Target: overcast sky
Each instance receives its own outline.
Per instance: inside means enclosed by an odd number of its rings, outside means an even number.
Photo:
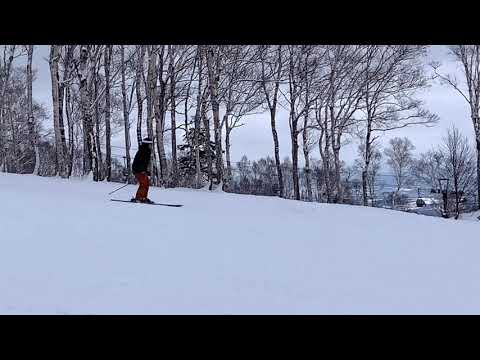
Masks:
[[[451,88],[434,82],[430,88],[419,94],[419,98],[425,101],[425,107],[440,117],[439,123],[434,128],[428,128],[417,126],[390,132],[381,139],[382,144],[386,143],[389,138],[396,136],[408,136],[412,141],[418,152],[426,151],[434,145],[439,143],[447,128],[453,123],[466,135],[470,138],[473,145],[474,137],[473,129],[466,101]],[[244,153],[250,160],[269,155],[273,157],[273,142],[271,132],[269,115],[267,113],[244,118],[246,125],[236,129],[232,133],[232,142],[231,153],[232,161],[238,161]],[[49,47],[45,45],[37,45],[34,50],[34,66],[38,71],[36,80],[33,86],[33,95],[36,100],[46,105],[51,112],[51,83],[48,63]],[[442,45],[430,46],[427,62],[433,60],[440,61],[443,66],[439,69],[443,72],[455,73],[460,80],[462,76],[461,69],[448,53],[448,48]],[[289,156],[291,149],[289,137],[288,115],[286,111],[280,110],[277,121],[279,136],[281,157]],[[355,160],[357,144],[343,146],[341,155],[343,160],[350,164]],[[123,146],[122,135],[113,141],[114,145]],[[113,149],[113,153],[123,156],[122,149]],[[316,148],[312,156],[318,158],[318,152]],[[136,132],[132,131],[132,135],[134,138]]]

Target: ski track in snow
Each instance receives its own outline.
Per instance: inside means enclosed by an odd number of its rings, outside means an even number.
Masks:
[[[122,184],[34,177],[29,175],[0,174],[0,301],[0,314],[470,314],[480,314],[480,223],[465,221],[455,221],[372,208],[299,202],[268,197],[251,196],[187,189],[151,189],[150,198],[156,202],[184,204],[179,208],[110,202],[110,198],[129,199],[137,188],[133,184],[109,197],[109,192]]]

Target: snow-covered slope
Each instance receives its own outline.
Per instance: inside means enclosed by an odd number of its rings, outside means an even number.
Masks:
[[[115,184],[0,174],[0,314],[125,314],[298,314],[355,314],[480,313],[480,224],[466,221],[460,222],[371,208],[307,203],[263,197],[247,196],[184,189],[168,190],[152,189],[151,199],[161,202],[182,203],[185,207],[177,208],[110,202],[107,193],[119,185]],[[136,187],[131,186],[114,194],[115,198],[129,198]]]
[[[463,220],[473,221],[478,222],[480,219],[480,211],[476,211],[472,212],[463,214],[460,215],[460,219]]]

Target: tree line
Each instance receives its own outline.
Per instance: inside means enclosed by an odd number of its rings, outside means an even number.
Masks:
[[[372,149],[372,158],[367,174],[367,189],[362,188],[362,175],[365,171],[364,156],[364,146],[358,145],[358,155],[353,165],[348,166],[342,162],[341,171],[341,178],[344,195],[343,202],[354,205],[361,205],[366,196],[368,206],[379,206],[402,210],[409,200],[404,191],[413,187],[413,191],[422,188],[422,196],[418,195],[419,199],[423,197],[441,199],[436,194],[441,194],[439,179],[447,178],[451,181],[447,190],[449,199],[447,203],[449,212],[458,218],[459,213],[476,209],[476,175],[475,152],[467,138],[453,124],[443,136],[441,143],[418,155],[413,154],[415,147],[408,137],[393,137],[383,149],[377,145]],[[274,158],[268,157],[251,161],[244,155],[234,168],[234,176],[232,180],[232,192],[244,194],[276,196],[278,189]],[[324,168],[321,160],[312,158],[310,162],[310,181],[307,177],[307,169],[304,165],[299,171],[300,199],[304,201],[327,202]],[[292,163],[289,157],[285,157],[280,165],[285,176],[285,198],[295,199],[292,177]],[[390,179],[387,183],[385,176]],[[309,193],[309,180],[311,184]],[[439,203],[439,208],[444,205]]]
[[[387,132],[411,126],[433,126],[439,117],[430,112],[418,98],[419,91],[427,89],[432,81],[429,70],[439,79],[456,89],[468,103],[476,136],[476,167],[477,205],[480,205],[479,169],[480,159],[479,83],[480,66],[479,47],[474,45],[450,46],[450,52],[463,66],[467,91],[451,75],[440,73],[439,64],[426,64],[427,46],[409,45],[88,45],[50,45],[49,60],[52,102],[47,107],[34,101],[31,90],[36,75],[32,62],[35,45],[4,45],[0,52],[0,169],[5,172],[30,173],[46,176],[89,176],[95,181],[111,180],[118,165],[112,157],[112,137],[122,135],[125,149],[125,168],[131,169],[132,141],[139,143],[145,135],[155,140],[151,164],[152,181],[155,185],[169,187],[182,186],[220,188],[229,191],[237,189],[231,157],[232,132],[242,126],[248,126],[248,119],[259,113],[268,113],[270,122],[272,157],[264,160],[273,171],[270,175],[273,186],[267,192],[272,195],[312,201],[319,198],[328,203],[345,203],[349,197],[348,170],[340,156],[342,147],[353,139],[359,143],[359,157],[354,166],[361,171],[362,205],[369,205],[374,182],[372,178],[379,161],[378,139]],[[281,109],[287,110],[290,135],[289,144],[281,144],[277,130],[278,114]],[[280,158],[280,147],[291,147],[290,163],[287,167]],[[394,159],[390,165],[399,167],[397,176],[402,179],[401,159]],[[405,142],[392,145],[393,157]],[[321,158],[314,160],[310,154],[317,148]],[[45,128],[47,121],[52,123],[52,130]],[[304,167],[299,166],[301,156]]]

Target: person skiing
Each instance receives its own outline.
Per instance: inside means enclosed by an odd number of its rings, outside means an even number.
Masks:
[[[132,172],[139,184],[139,187],[134,198],[131,199],[132,202],[153,203],[148,197],[149,185],[149,179],[150,173],[148,169],[149,167],[151,156],[151,149],[153,141],[148,137],[143,139],[135,156],[132,165]]]

